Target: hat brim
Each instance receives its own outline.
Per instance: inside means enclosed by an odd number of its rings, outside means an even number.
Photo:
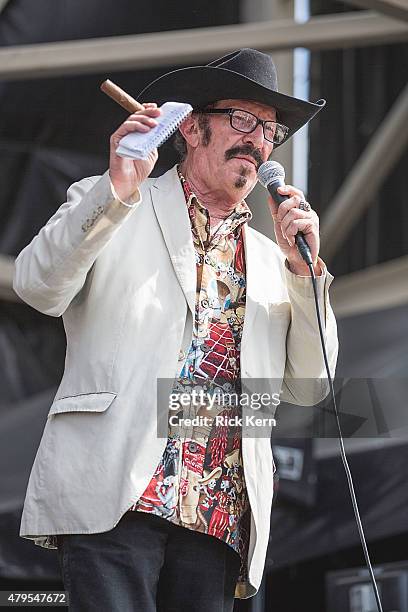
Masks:
[[[290,128],[286,141],[298,130],[315,116],[325,105],[325,100],[319,100],[315,103],[302,100],[267,88],[253,80],[236,72],[219,67],[205,66],[196,66],[184,68],[169,72],[155,80],[142,90],[138,97],[139,102],[155,102],[160,105],[167,101],[185,102],[191,104],[196,109],[221,99],[238,99],[256,101],[276,109],[279,122]],[[175,164],[178,160],[178,156],[172,145],[172,138],[160,147],[159,159],[151,176],[160,175]]]

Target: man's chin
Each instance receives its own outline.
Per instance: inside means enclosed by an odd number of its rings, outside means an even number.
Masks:
[[[256,178],[247,174],[238,173],[235,178],[234,183],[234,188],[242,192],[240,196],[244,198],[254,187],[256,183]]]
[[[228,172],[224,175],[227,183],[231,186],[231,195],[235,198],[244,199],[253,189],[257,181],[257,175],[255,167],[253,164],[240,164],[242,165],[232,164],[228,168]],[[234,162],[238,160],[234,157]]]

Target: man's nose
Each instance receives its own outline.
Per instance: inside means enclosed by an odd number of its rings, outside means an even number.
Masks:
[[[244,137],[244,142],[247,144],[252,144],[255,148],[262,149],[265,139],[264,137],[263,126],[259,123],[256,128],[253,132],[245,134]]]

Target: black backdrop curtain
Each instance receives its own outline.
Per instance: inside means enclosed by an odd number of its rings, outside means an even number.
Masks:
[[[311,99],[326,98],[327,106],[310,124],[311,136],[310,155],[309,198],[318,212],[322,214],[339,188],[407,82],[408,46],[404,43],[370,47],[313,52],[311,56]],[[408,253],[408,208],[406,195],[408,191],[408,152],[405,152],[360,220],[350,234],[344,246],[330,265],[331,271],[337,276],[401,256]],[[312,14],[330,14],[352,10],[351,5],[329,0],[311,0]]]

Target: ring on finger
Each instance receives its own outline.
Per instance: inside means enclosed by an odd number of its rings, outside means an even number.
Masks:
[[[298,207],[301,211],[302,210],[306,212],[308,212],[311,210],[311,206],[310,205],[307,201],[303,200],[301,200]]]

